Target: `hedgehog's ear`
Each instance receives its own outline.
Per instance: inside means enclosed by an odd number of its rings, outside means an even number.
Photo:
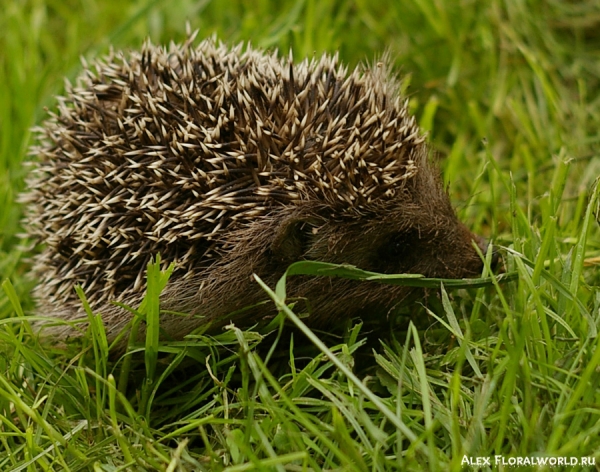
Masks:
[[[313,227],[308,221],[298,218],[289,218],[281,223],[277,229],[275,236],[271,244],[270,249],[271,255],[275,261],[282,263],[290,264],[301,259],[303,254],[307,251]]]

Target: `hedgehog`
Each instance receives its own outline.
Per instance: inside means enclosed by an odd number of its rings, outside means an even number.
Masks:
[[[272,287],[293,261],[310,260],[344,264],[379,273],[418,273],[428,277],[457,278],[477,276],[484,267],[475,245],[485,253],[487,243],[459,222],[425,139],[400,92],[399,82],[386,61],[349,70],[335,55],[324,55],[300,62],[242,44],[230,48],[213,38],[196,43],[192,34],[185,42],[158,47],[147,40],[139,52],[112,52],[85,68],[73,86],[67,82],[65,96],[58,98],[58,107],[35,132],[34,167],[24,199],[30,208],[25,222],[29,238],[44,247],[34,256],[33,271],[39,282],[34,293],[39,312],[50,319],[77,320],[86,316],[73,286],[81,285],[94,312],[102,315],[109,341],[114,339],[132,319],[122,304],[134,307],[144,298],[146,265],[157,254],[176,267],[161,296],[161,329],[165,339],[180,339],[196,329],[226,320],[229,314],[243,309],[239,324],[257,323],[272,316],[275,309],[260,303],[268,297],[252,277],[255,273]],[[308,324],[317,327],[336,326],[343,320],[388,313],[408,298],[414,289],[337,278],[301,276],[288,280],[288,295],[310,306]],[[49,329],[54,339],[67,340],[81,332],[67,322]]]

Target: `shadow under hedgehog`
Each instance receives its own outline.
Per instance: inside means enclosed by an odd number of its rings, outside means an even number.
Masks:
[[[408,115],[407,102],[384,64],[349,71],[330,55],[299,63],[241,45],[232,49],[208,39],[193,47],[193,35],[183,44],[162,48],[147,42],[140,52],[112,53],[86,70],[58,101],[58,109],[37,129],[36,166],[29,179],[27,228],[30,237],[45,247],[35,258],[34,271],[39,280],[35,293],[41,315],[68,320],[86,317],[73,286],[81,285],[94,312],[102,314],[110,342],[132,318],[129,312],[111,303],[116,300],[134,307],[143,299],[146,267],[151,257],[159,253],[164,261],[175,263],[175,269],[161,297],[161,309],[190,315],[161,314],[164,338],[180,339],[194,329],[268,298],[252,277],[253,272],[273,287],[290,263],[301,259],[350,264],[366,270],[385,273],[419,273],[429,277],[459,278],[479,275],[483,265],[471,241],[476,241],[485,253],[485,242],[459,222],[414,118]],[[295,277],[288,281],[288,295],[308,299],[313,310],[307,321],[310,326],[327,328],[376,306],[386,313],[415,289],[323,277]],[[275,312],[271,304],[243,313],[247,325]],[[64,325],[46,327],[55,340],[64,340],[81,332]]]

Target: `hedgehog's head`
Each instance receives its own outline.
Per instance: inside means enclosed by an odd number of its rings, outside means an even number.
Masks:
[[[427,158],[425,145],[421,145],[421,150],[412,162],[412,170],[409,178],[398,182],[392,192],[382,192],[375,198],[360,205],[342,205],[336,209],[330,205],[315,206],[308,203],[301,203],[292,211],[282,212],[279,225],[275,230],[270,248],[271,257],[285,265],[298,260],[315,260],[334,263],[349,263],[362,269],[384,273],[418,273],[428,277],[459,278],[476,276],[481,273],[483,265],[474,243],[486,254],[487,245],[484,239],[472,233],[457,217],[439,175],[437,167]]]

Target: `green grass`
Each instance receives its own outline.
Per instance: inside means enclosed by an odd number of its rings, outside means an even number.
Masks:
[[[0,280],[0,412],[0,470],[166,470],[293,470],[463,470],[462,457],[495,457],[594,457],[600,465],[600,298],[598,269],[600,242],[597,225],[600,125],[600,7],[595,0],[465,1],[438,0],[210,1],[23,0],[2,2],[0,20]],[[232,328],[215,337],[195,336],[184,342],[162,345],[150,334],[135,356],[110,360],[101,320],[90,312],[89,336],[65,353],[39,343],[23,317],[32,312],[26,253],[19,245],[21,206],[14,200],[23,187],[30,126],[39,124],[63,86],[63,77],[74,78],[80,69],[79,57],[93,58],[111,46],[138,48],[148,35],[157,43],[184,38],[186,20],[205,37],[215,33],[228,44],[247,39],[257,46],[293,50],[296,58],[333,50],[352,66],[391,50],[414,112],[437,152],[459,216],[470,228],[503,246],[506,271],[519,274],[512,282],[493,279],[483,288],[443,288],[439,303],[408,310],[420,318],[379,341],[358,325],[348,329],[343,339],[314,335],[301,327],[291,335],[275,323],[271,335]],[[154,268],[146,304],[139,309],[156,319],[156,294],[165,278]],[[271,295],[288,317],[281,284]]]

